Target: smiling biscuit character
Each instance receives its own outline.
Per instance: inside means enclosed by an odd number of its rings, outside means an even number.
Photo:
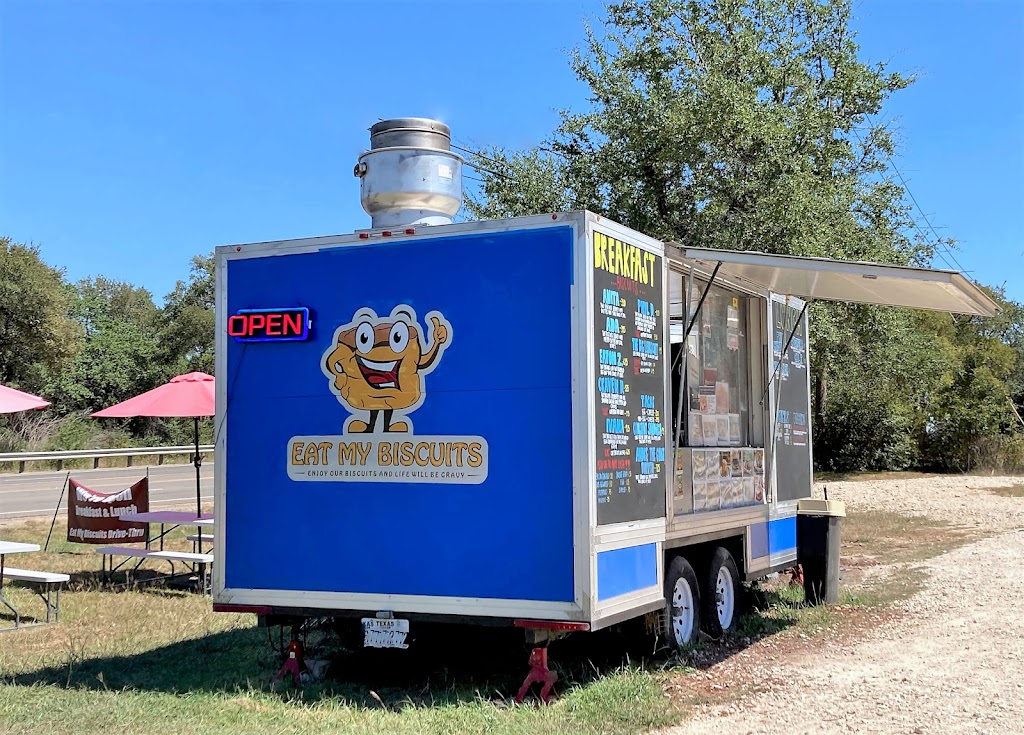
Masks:
[[[451,327],[440,312],[429,312],[426,319],[433,325],[429,350],[421,342],[415,312],[408,305],[398,305],[387,318],[379,318],[373,310],[366,308],[357,311],[352,321],[337,329],[332,344],[322,362],[323,371],[331,381],[331,390],[351,412],[369,411],[369,421],[364,421],[353,416],[345,424],[346,433],[376,433],[377,414],[383,412],[382,432],[412,432],[407,415],[420,406],[424,397],[424,376],[436,366],[451,337]],[[406,420],[391,422],[395,411],[399,411]]]

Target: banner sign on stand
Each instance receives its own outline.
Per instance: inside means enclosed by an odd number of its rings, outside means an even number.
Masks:
[[[103,493],[91,490],[75,480],[69,478],[68,517],[67,542],[97,544],[145,542],[147,537],[148,524],[143,522],[128,522],[120,520],[122,515],[149,511],[149,495],[148,478],[143,478],[129,487],[114,493]]]

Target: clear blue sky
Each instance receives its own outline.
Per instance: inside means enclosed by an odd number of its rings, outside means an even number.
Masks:
[[[380,117],[412,115],[441,118],[452,126],[457,143],[525,147],[538,143],[557,123],[557,109],[584,105],[585,92],[568,71],[567,52],[582,40],[582,19],[600,17],[602,4],[583,0],[424,2],[189,2],[0,0],[0,234],[39,245],[47,262],[65,268],[70,279],[100,274],[148,287],[159,301],[188,270],[188,258],[220,244],[341,233],[368,225],[350,169],[367,143],[367,127]],[[941,2],[869,0],[855,9],[863,57],[919,74],[919,82],[892,100],[884,115],[900,122],[903,147],[896,161],[935,228],[963,243],[955,257],[972,276],[987,284],[1005,284],[1011,297],[1024,301],[1024,4],[1018,0]]]

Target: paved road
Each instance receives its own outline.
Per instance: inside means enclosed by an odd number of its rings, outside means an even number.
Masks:
[[[57,472],[28,472],[20,474],[0,474],[0,521],[11,518],[52,515],[68,471]],[[151,510],[195,501],[195,471],[192,465],[149,467]],[[88,470],[73,470],[72,475],[88,487],[103,492],[111,492],[125,488],[146,474],[146,467],[137,467]],[[202,498],[204,502],[212,502],[213,462],[205,462],[202,467],[201,476]],[[60,507],[66,510],[66,496]]]

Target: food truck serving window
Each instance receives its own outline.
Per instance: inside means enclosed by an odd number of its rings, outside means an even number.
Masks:
[[[750,382],[747,339],[747,296],[712,285],[705,299],[686,345],[686,393],[683,419],[686,425],[684,444],[695,447],[714,446],[749,446],[749,386]],[[691,310],[699,301],[704,285],[695,283],[690,296]]]
[[[670,302],[672,354],[672,378],[675,442],[672,514],[677,515],[713,511],[763,503],[765,499],[765,452],[760,420],[753,420],[750,402],[753,368],[750,358],[751,331],[760,336],[759,322],[747,323],[758,314],[750,296],[728,288],[694,280],[686,299],[685,274],[673,272],[670,277]],[[692,328],[684,338],[685,329],[692,321]]]

